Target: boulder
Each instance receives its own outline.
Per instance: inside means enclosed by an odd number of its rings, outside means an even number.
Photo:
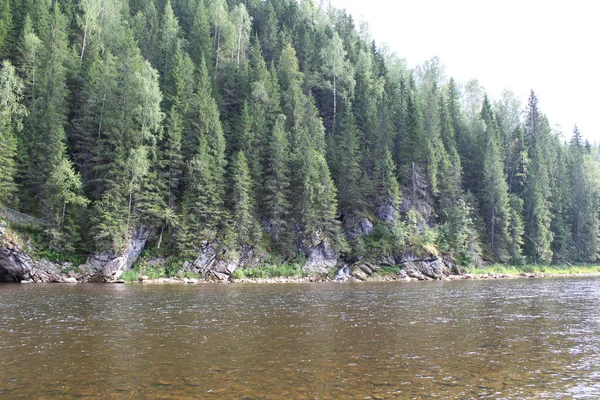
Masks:
[[[357,267],[356,267],[351,270],[351,276],[359,280],[364,281],[368,280],[369,276],[361,269]]]
[[[381,267],[377,265],[370,263],[365,263],[365,265],[369,267],[373,272],[377,272],[381,270]]]
[[[373,274],[373,270],[366,264],[359,264],[358,267],[359,268],[365,273],[370,276],[371,275]]]

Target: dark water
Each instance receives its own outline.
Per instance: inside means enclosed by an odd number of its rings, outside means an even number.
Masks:
[[[127,285],[0,285],[0,398],[76,398],[207,399],[456,398],[600,398],[600,279],[590,278],[413,283],[159,286]]]

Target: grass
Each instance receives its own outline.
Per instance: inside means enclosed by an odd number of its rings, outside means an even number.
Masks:
[[[517,275],[524,272],[527,273],[556,275],[565,274],[583,274],[600,273],[600,265],[557,265],[553,266],[541,265],[523,265],[513,266],[507,265],[495,264],[484,267],[479,267],[465,268],[465,272],[473,274],[487,274],[489,273]]]
[[[195,279],[202,280],[203,278],[201,274],[194,273],[189,271],[181,273],[180,273],[176,275],[178,278],[183,279],[187,278],[188,279]]]
[[[120,279],[124,280],[127,282],[137,282],[139,279],[140,273],[139,271],[131,270],[127,270],[129,271],[125,271],[121,276]]]
[[[380,270],[376,272],[376,275],[385,276],[393,276],[398,275],[402,267],[398,265],[394,265],[390,266],[381,266]]]
[[[241,269],[236,269],[232,275],[231,274],[232,279],[242,279],[246,278],[263,279],[285,277],[291,277],[302,276],[306,275],[299,264],[282,264],[280,265],[267,265],[255,268]]]

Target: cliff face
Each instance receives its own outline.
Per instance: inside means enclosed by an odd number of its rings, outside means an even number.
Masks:
[[[133,234],[124,251],[117,253],[100,253],[90,256],[84,265],[79,266],[80,272],[74,272],[71,263],[60,264],[44,260],[35,260],[26,252],[18,239],[5,223],[0,220],[0,282],[47,282],[64,283],[87,282],[108,282],[118,279],[124,271],[129,270],[141,253],[148,237],[148,230],[144,227],[138,228]]]
[[[80,280],[90,282],[107,282],[119,279],[123,273],[131,268],[133,264],[139,257],[145,246],[149,235],[149,231],[144,225],[135,230],[127,244],[126,249],[118,253],[105,252],[95,254],[89,257],[85,264],[80,266],[81,272]]]
[[[20,282],[24,281],[35,282],[49,282],[72,283],[78,280],[73,276],[62,272],[68,265],[61,265],[44,260],[33,260],[24,250],[17,239],[4,222],[0,222],[0,282]]]

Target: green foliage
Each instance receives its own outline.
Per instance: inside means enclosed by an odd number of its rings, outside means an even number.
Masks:
[[[120,278],[121,279],[127,282],[138,282],[139,280],[139,276],[141,275],[139,271],[132,270],[128,270],[124,272],[123,273]]]
[[[584,274],[596,274],[600,272],[600,266],[596,265],[534,265],[528,264],[515,266],[513,265],[505,265],[495,264],[490,266],[466,268],[464,272],[474,274],[486,274],[490,273],[516,275],[523,273],[555,275]]]
[[[343,258],[379,257],[402,250],[447,255],[462,265],[478,265],[482,257],[511,264],[594,261],[600,256],[600,162],[576,128],[568,146],[560,139],[532,93],[525,111],[512,93],[506,90],[497,102],[491,102],[476,79],[463,84],[447,78],[438,57],[409,70],[403,61],[365,40],[345,13],[307,1],[143,0],[0,1],[0,56],[5,59],[0,70],[0,204],[45,220],[43,240],[49,252],[75,254],[81,251],[121,250],[139,225],[148,227],[151,240],[166,258],[165,265],[153,267],[158,275],[175,275],[184,261],[198,256],[198,250],[210,245],[229,255],[251,247],[256,253],[267,252],[268,264],[305,261],[301,249],[328,240]],[[342,228],[355,231],[350,222],[360,214],[375,224],[372,234],[347,240]],[[247,274],[277,275],[267,267]]]
[[[11,205],[15,203],[16,186],[15,179],[17,172],[17,151],[19,142],[22,142],[21,134],[23,126],[22,121],[27,114],[27,110],[22,103],[23,98],[24,86],[23,81],[17,76],[15,67],[9,61],[5,60],[0,71],[0,153],[2,156],[0,159],[0,204],[7,205]],[[0,23],[0,46],[2,42],[2,26]]]
[[[86,259],[86,255],[79,253],[76,249],[68,248],[63,248],[57,249],[52,247],[48,240],[47,233],[39,226],[17,224],[11,223],[10,228],[20,240],[23,247],[34,260],[39,260],[43,259],[57,263],[70,263],[73,270],[77,271],[77,268],[84,263]]]
[[[230,197],[234,230],[237,236],[238,243],[243,244],[250,244],[256,242],[259,237],[260,233],[254,216],[255,214],[254,202],[251,196],[252,192],[252,182],[246,158],[243,152],[239,152],[234,154],[231,166],[231,190]]]
[[[402,268],[401,266],[395,265],[387,265],[385,266],[381,266],[380,270],[376,272],[377,275],[382,276],[397,276],[400,272]]]
[[[266,265],[254,268],[240,269],[236,269],[231,276],[232,279],[236,280],[248,278],[257,279],[264,279],[284,277],[301,277],[305,275],[300,264],[282,264],[280,265]]]
[[[374,225],[373,231],[368,235],[362,238],[364,249],[361,255],[367,256],[376,254],[377,255],[392,255],[397,251],[405,248],[405,241],[406,229],[405,225],[398,224],[392,230],[388,224],[381,222],[379,222]]]

